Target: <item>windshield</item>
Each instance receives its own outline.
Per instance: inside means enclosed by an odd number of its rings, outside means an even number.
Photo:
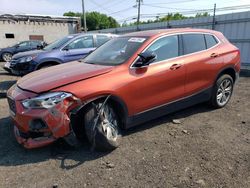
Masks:
[[[120,37],[112,39],[97,49],[85,58],[84,61],[85,63],[103,65],[109,65],[113,66],[122,64],[130,58],[139,48],[146,40],[148,38],[144,37]]]
[[[48,50],[47,51],[60,48],[61,47],[65,44],[74,37],[72,36],[68,36],[63,38],[62,38],[50,44],[44,48],[44,50]]]

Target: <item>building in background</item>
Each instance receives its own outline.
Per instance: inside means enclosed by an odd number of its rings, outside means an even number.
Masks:
[[[50,43],[66,35],[80,32],[80,19],[76,17],[54,16],[32,15],[12,15],[7,14],[3,15],[0,15],[0,49],[5,47],[10,46],[21,41],[30,40],[43,40],[48,43]]]

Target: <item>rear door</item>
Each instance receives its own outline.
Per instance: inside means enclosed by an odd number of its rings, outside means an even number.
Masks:
[[[166,36],[159,39],[154,42],[149,47],[146,51],[153,51],[156,55],[156,60],[148,66],[143,68],[139,68],[133,67],[130,68],[130,74],[134,76],[135,80],[128,85],[128,90],[130,94],[130,101],[133,101],[133,112],[138,113],[152,108],[161,106],[162,105],[179,99],[184,96],[185,74],[185,68],[182,64],[182,62],[178,56],[180,55],[180,51],[179,38],[177,34],[172,36]]]
[[[95,49],[94,45],[93,36],[83,36],[78,38],[77,38],[72,41],[66,46],[64,47],[62,51],[63,51],[64,59],[65,62],[71,61],[78,60],[85,57],[85,56],[89,54],[89,52],[90,52]]]
[[[187,96],[192,95],[199,92],[212,86],[214,78],[218,68],[219,62],[223,62],[223,57],[222,60],[217,51],[217,47],[216,47],[218,43],[217,39],[213,36],[209,34],[197,33],[189,33],[187,34],[181,34],[182,38],[184,50],[183,62],[185,63],[186,69],[186,82],[185,91]]]

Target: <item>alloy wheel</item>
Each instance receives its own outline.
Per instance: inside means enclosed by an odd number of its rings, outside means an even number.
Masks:
[[[4,53],[2,57],[4,61],[8,62],[11,61],[12,57],[12,54],[8,53]]]
[[[223,106],[228,102],[230,98],[232,93],[233,85],[230,79],[224,79],[221,83],[217,91],[217,101],[218,105]]]
[[[116,116],[113,110],[109,105],[105,105],[102,109],[101,105],[102,106],[100,103],[98,107],[99,108],[100,118],[99,122],[102,130],[108,140],[115,141],[117,140],[118,136],[118,121]]]

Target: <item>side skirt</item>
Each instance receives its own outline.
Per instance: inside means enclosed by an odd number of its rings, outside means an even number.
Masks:
[[[160,117],[177,111],[194,105],[200,103],[208,101],[211,97],[212,91],[212,87],[198,93],[188,97],[186,97],[177,101],[176,101],[169,103],[160,106],[132,116],[128,117],[126,125],[126,129],[130,128],[135,126],[146,122]]]

